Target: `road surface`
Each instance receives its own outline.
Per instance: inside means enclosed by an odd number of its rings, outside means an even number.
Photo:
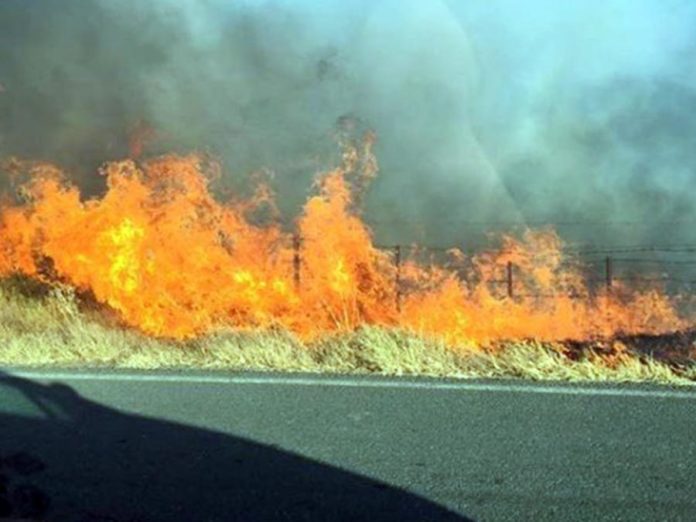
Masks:
[[[39,491],[14,500],[47,511],[47,520],[93,521],[372,520],[546,521],[602,520],[696,521],[696,390],[642,387],[544,385],[516,382],[459,382],[431,380],[196,373],[48,372],[7,370],[0,377],[0,452],[8,461],[0,472],[13,489],[23,482]],[[44,508],[42,495],[51,501]]]

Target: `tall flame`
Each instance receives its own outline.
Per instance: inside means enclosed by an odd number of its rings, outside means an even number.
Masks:
[[[204,334],[221,327],[252,328],[284,327],[306,339],[367,324],[399,327],[442,338],[453,344],[527,338],[543,340],[583,339],[620,333],[661,332],[680,329],[684,324],[669,299],[658,290],[639,292],[619,287],[613,292],[592,290],[584,282],[581,269],[566,262],[562,242],[553,230],[527,231],[520,240],[504,236],[501,249],[466,259],[459,251],[454,253],[467,269],[450,269],[408,260],[397,264],[390,253],[374,247],[371,232],[361,218],[355,199],[377,171],[371,151],[373,139],[370,135],[361,147],[348,147],[341,166],[319,177],[314,195],[307,200],[293,234],[274,224],[257,225],[248,216],[258,205],[272,201],[265,186],[247,201],[220,202],[214,198],[208,185],[215,166],[196,155],[182,156],[169,155],[139,163],[130,160],[108,163],[103,168],[108,187],[103,197],[82,201],[80,193],[55,166],[36,163],[16,163],[13,170],[26,170],[31,178],[18,186],[19,201],[6,199],[0,217],[0,277],[18,273],[50,283],[59,281],[70,284],[117,311],[124,322],[154,336],[184,338]],[[505,290],[499,283],[502,273],[513,268],[516,275]]]

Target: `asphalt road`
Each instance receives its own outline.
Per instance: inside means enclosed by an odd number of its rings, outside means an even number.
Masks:
[[[696,521],[696,392],[644,387],[578,387],[491,382],[454,383],[441,381],[201,374],[68,373],[58,374],[13,372],[0,378],[0,484],[15,515],[46,512],[46,520],[83,522],[110,521],[357,520],[596,521],[611,520]]]

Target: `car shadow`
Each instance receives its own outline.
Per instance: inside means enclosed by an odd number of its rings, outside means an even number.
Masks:
[[[0,517],[27,518],[61,522],[286,521],[466,521],[470,520],[411,493],[377,481],[250,440],[172,422],[125,413],[88,400],[65,384],[44,384],[0,373]]]

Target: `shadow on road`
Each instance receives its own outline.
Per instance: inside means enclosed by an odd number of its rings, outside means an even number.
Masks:
[[[465,521],[469,520],[410,493],[364,477],[248,440],[166,421],[123,413],[85,399],[68,386],[60,384],[45,385],[0,373],[0,517],[33,517],[59,522],[246,521],[282,520],[287,521]]]

